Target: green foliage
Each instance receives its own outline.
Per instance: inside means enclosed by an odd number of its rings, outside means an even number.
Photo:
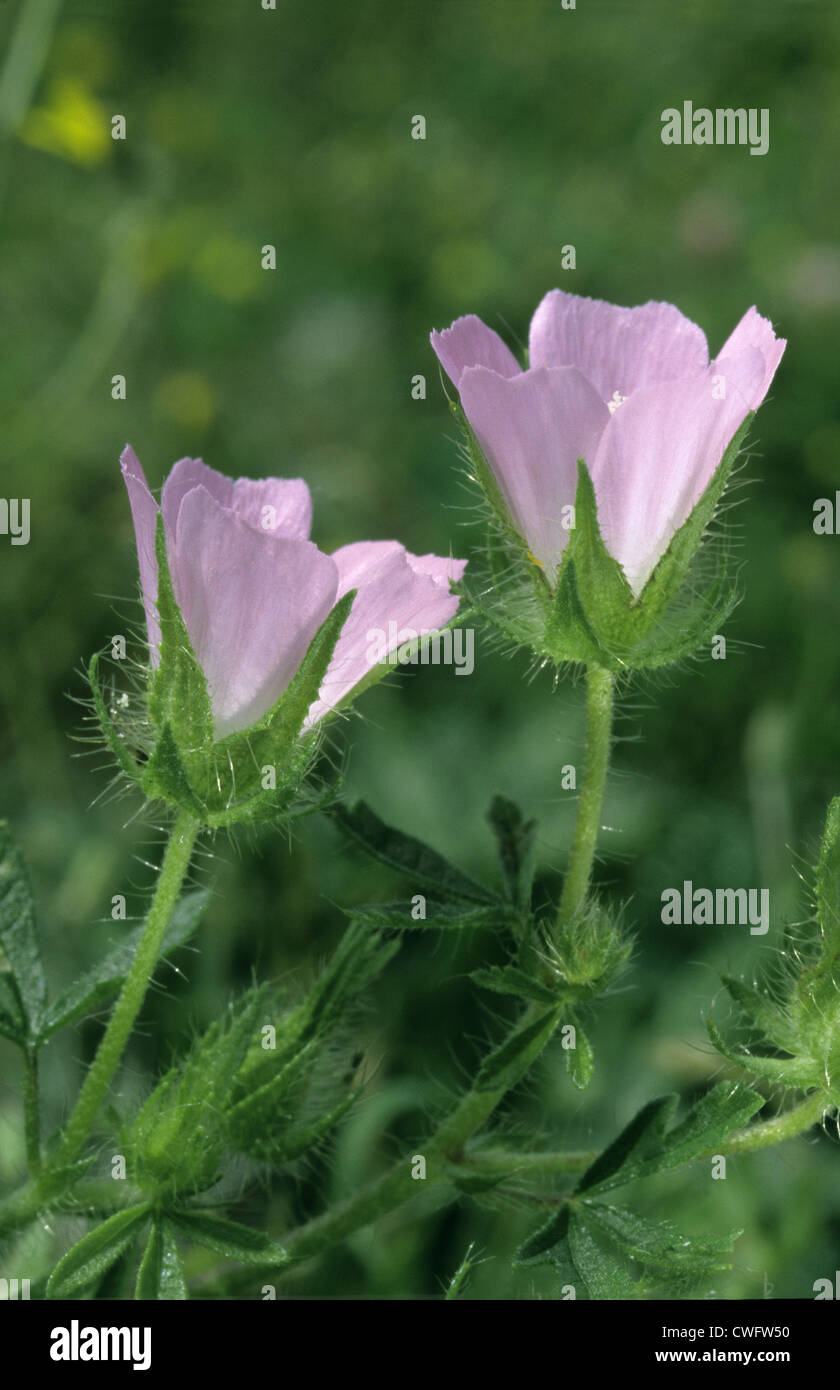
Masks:
[[[47,1297],[51,1299],[65,1299],[78,1297],[99,1280],[131,1246],[149,1217],[150,1207],[147,1202],[119,1211],[79,1240],[60,1260],[53,1271],[47,1284]]]
[[[189,1297],[179,1253],[174,1229],[170,1221],[161,1214],[154,1216],[146,1247],[138,1270],[135,1289],[135,1299],[142,1300],[182,1301]]]
[[[493,904],[498,903],[498,895],[472,879],[426,844],[387,825],[362,801],[350,807],[338,805],[333,808],[331,814],[341,829],[377,860],[403,873],[419,886],[464,903]]]
[[[14,842],[7,822],[0,820],[0,946],[9,974],[5,982],[5,1007],[0,1015],[0,1031],[18,1043],[31,1043],[38,1038],[46,1008],[47,987],[35,925],[35,909],[21,854]]]
[[[605,1299],[633,1299],[660,1291],[679,1296],[730,1265],[729,1255],[741,1231],[732,1231],[721,1237],[687,1237],[667,1221],[654,1222],[599,1199],[613,1189],[713,1154],[732,1131],[745,1123],[763,1104],[761,1096],[721,1083],[695,1103],[681,1122],[672,1124],[679,1098],[673,1094],[648,1103],[584,1172],[571,1195],[558,1199],[558,1209],[521,1245],[513,1260],[518,1267],[547,1263],[553,1265],[559,1278],[562,1297]]]

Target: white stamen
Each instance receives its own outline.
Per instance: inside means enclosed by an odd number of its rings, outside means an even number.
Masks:
[[[624,403],[627,398],[626,396],[620,394],[619,390],[615,390],[612,395],[612,399],[606,403],[611,415],[618,409],[620,405]]]

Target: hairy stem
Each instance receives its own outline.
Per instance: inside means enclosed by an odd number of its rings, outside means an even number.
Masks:
[[[589,888],[600,823],[606,779],[610,759],[615,676],[604,668],[592,666],[587,669],[587,732],[583,782],[580,794],[575,832],[558,912],[558,921],[561,925],[572,921],[583,903]]]
[[[160,869],[158,880],[137,951],[72,1113],[64,1129],[54,1160],[56,1166],[68,1164],[78,1156],[90,1132],[100,1105],[115,1071],[144,1000],[161,948],[165,932],[176,904],[188,869],[200,823],[186,812],[180,812],[173,828]]]

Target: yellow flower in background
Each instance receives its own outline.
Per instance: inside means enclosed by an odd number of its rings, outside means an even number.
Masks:
[[[27,145],[86,167],[91,167],[103,161],[107,156],[110,142],[109,118],[104,109],[84,82],[74,77],[55,78],[50,88],[46,104],[31,111],[24,122],[20,136]]]

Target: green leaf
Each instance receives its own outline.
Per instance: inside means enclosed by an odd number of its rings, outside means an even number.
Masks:
[[[162,1217],[154,1220],[148,1242],[138,1272],[135,1290],[135,1300],[186,1300],[189,1296],[184,1277],[174,1231],[167,1220]]]
[[[470,978],[481,987],[503,994],[516,996],[531,1002],[546,1004],[556,1007],[560,1001],[556,991],[534,979],[524,971],[514,966],[501,967],[493,966],[471,971]]]
[[[288,1262],[289,1257],[286,1251],[262,1233],[249,1227],[218,1217],[207,1211],[172,1210],[167,1213],[172,1223],[193,1242],[227,1258],[245,1264],[274,1264],[279,1266]]]
[[[500,903],[496,905],[483,907],[467,907],[443,903],[426,898],[425,905],[425,916],[414,917],[412,901],[364,905],[353,909],[353,918],[363,920],[374,928],[405,930],[454,930],[487,929],[514,926],[520,918],[508,905]]]
[[[525,821],[521,811],[513,802],[497,794],[491,804],[488,814],[488,819],[496,836],[503,875],[506,895],[513,905],[525,910],[530,904],[535,865],[535,842],[537,822],[533,819]]]
[[[47,988],[36,931],[34,903],[21,854],[14,842],[7,821],[0,821],[0,947],[10,967],[13,987],[17,994],[28,1036],[34,1039],[38,1033],[46,1006]]]
[[[600,1203],[588,1203],[587,1208],[589,1218],[627,1257],[658,1276],[673,1290],[688,1286],[707,1276],[730,1268],[732,1249],[742,1230],[732,1230],[719,1237],[686,1237],[670,1222],[660,1221],[652,1222],[630,1211]]]
[[[174,735],[173,742],[175,748],[195,752],[210,745],[213,740],[213,720],[205,677],[193,651],[183,618],[175,598],[169,569],[163,515],[158,513],[155,548],[158,568],[158,591],[157,606],[161,629],[160,658],[150,689],[149,708],[153,720],[161,735],[169,726]]]
[[[529,1265],[545,1264],[551,1262],[551,1252],[568,1234],[570,1206],[563,1204],[516,1250],[513,1259],[513,1267],[523,1267]]]
[[[150,1208],[148,1202],[118,1212],[87,1234],[62,1257],[51,1274],[47,1286],[47,1299],[65,1299],[77,1297],[100,1278],[132,1243],[148,1218]]]
[[[572,1263],[591,1298],[595,1300],[617,1300],[628,1301],[638,1299],[643,1291],[616,1262],[614,1256],[597,1240],[597,1226],[590,1219],[589,1210],[572,1212],[567,1240]]]
[[[579,1025],[574,1022],[576,1047],[565,1049],[566,1065],[573,1084],[580,1090],[584,1090],[591,1079],[594,1068],[594,1054],[589,1040]]]
[[[508,1090],[518,1083],[542,1051],[552,1036],[560,1018],[556,1006],[538,1014],[536,1018],[523,1020],[504,1042],[490,1053],[483,1061],[476,1076],[475,1087],[478,1091]]]
[[[605,1191],[645,1176],[674,1168],[717,1149],[731,1132],[745,1124],[764,1104],[764,1098],[753,1092],[722,1081],[705,1094],[675,1127],[667,1129],[679,1099],[671,1094],[647,1104],[582,1176],[576,1189],[577,1194]]]
[[[39,1036],[44,1042],[57,1031],[101,1006],[117,994],[130,967],[145,927],[141,925],[128,932],[93,968],[78,979],[51,1005]],[[176,905],[166,931],[161,951],[162,959],[182,945],[193,935],[210,900],[210,889],[200,889],[186,893]]]
[[[17,993],[10,979],[4,972],[0,974],[0,1034],[19,1045],[26,1042],[27,1036],[26,1022]],[[0,947],[0,963],[4,960]],[[0,964],[0,973],[4,969]]]
[[[463,901],[483,904],[499,902],[498,896],[462,872],[428,845],[387,825],[361,800],[351,807],[336,805],[330,813],[343,831],[375,858],[434,891]]]
[[[619,1185],[637,1175],[651,1158],[662,1151],[665,1133],[678,1103],[678,1095],[670,1094],[647,1103],[613,1141],[588,1168],[577,1184],[576,1193],[582,1193]]]

